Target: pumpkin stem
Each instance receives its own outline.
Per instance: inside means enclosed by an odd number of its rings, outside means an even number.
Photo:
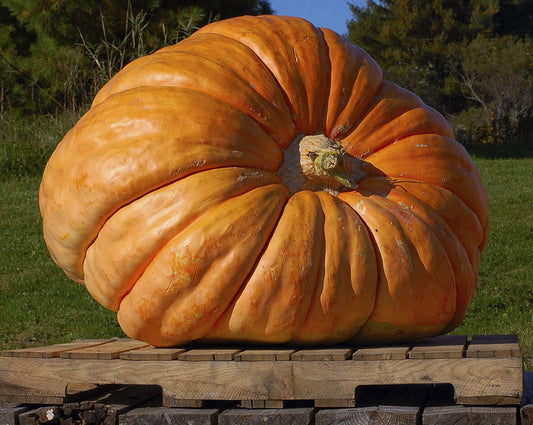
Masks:
[[[323,151],[311,152],[308,154],[313,161],[315,167],[333,177],[342,185],[350,189],[353,189],[357,188],[357,184],[353,180],[351,176],[346,172],[344,161],[344,155],[341,151],[328,149]]]
[[[357,188],[357,182],[365,176],[361,168],[361,160],[350,155],[344,151],[340,143],[332,140],[323,134],[298,135],[288,147],[284,153],[283,161],[278,170],[278,174],[293,194],[302,190],[310,190],[314,191],[323,190],[336,196],[343,190],[352,190]]]

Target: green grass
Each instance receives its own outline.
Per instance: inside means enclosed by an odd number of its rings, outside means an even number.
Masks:
[[[528,370],[533,370],[533,158],[513,159],[488,159],[476,158],[475,161],[482,175],[484,184],[489,195],[490,225],[488,245],[483,253],[479,273],[479,284],[465,321],[454,333],[461,334],[517,334],[524,353],[524,359]]]
[[[41,235],[41,222],[38,206],[39,177],[25,177],[19,180],[8,177],[0,185],[0,350],[70,341],[77,338],[99,338],[123,335],[116,322],[115,313],[105,310],[94,301],[83,287],[70,281],[51,260]],[[482,256],[479,286],[465,321],[454,333],[459,334],[518,334],[527,368],[533,371],[533,158],[515,159],[489,159],[477,158],[476,162],[483,176],[485,185],[489,194],[491,226],[488,245]]]
[[[0,350],[33,345],[46,345],[58,342],[70,341],[77,338],[97,338],[111,336],[124,336],[116,323],[115,314],[104,309],[96,303],[82,286],[72,282],[63,273],[51,260],[44,242],[41,229],[42,225],[38,207],[38,188],[41,178],[25,177],[19,180],[11,179],[2,182],[0,188]]]
[[[4,178],[41,175],[48,159],[63,136],[75,123],[79,118],[81,112],[71,112],[67,111],[56,115],[38,115],[24,116],[19,111],[10,110],[0,117],[0,178]]]

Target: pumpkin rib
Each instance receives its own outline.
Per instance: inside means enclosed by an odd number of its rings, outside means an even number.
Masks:
[[[92,244],[87,248],[84,263],[85,286],[92,296],[104,307],[116,311],[122,298],[129,292],[144,269],[164,246],[169,241],[192,225],[211,209],[216,207],[221,203],[259,187],[281,182],[277,174],[261,170],[238,167],[225,167],[212,169],[190,175],[173,183],[148,193],[117,210],[104,224]],[[202,187],[209,183],[207,189]]]
[[[425,185],[424,183],[412,181],[399,182],[409,186],[409,195],[430,206],[433,210],[448,225],[467,252],[471,264],[477,269],[481,250],[480,246],[483,242],[484,234],[482,225],[478,216],[461,198],[451,191],[445,188],[435,185]],[[435,203],[436,193],[432,192],[433,197],[427,193],[429,189],[437,192],[440,194],[448,194],[453,200],[453,208],[443,208],[437,209]],[[417,184],[424,184],[424,189],[416,188]]]
[[[355,334],[366,321],[372,312],[375,301],[377,278],[377,270],[373,245],[367,230],[356,211],[337,197],[319,190],[316,195],[319,199],[324,216],[324,247],[319,276],[308,312],[293,342],[307,344],[318,344],[327,337],[329,343],[343,342]]]
[[[435,134],[453,138],[453,129],[441,114],[423,103],[419,97],[388,80],[383,80],[372,101],[363,113],[359,122],[350,133],[346,135],[342,141],[343,148],[353,156],[363,159],[376,153],[393,143],[398,142],[405,138],[418,135]]]
[[[245,281],[239,296],[234,298],[229,307],[203,339],[209,342],[229,339],[244,342],[254,342],[285,343],[291,341],[306,316],[317,279],[317,261],[312,261],[320,252],[323,244],[321,232],[312,232],[322,226],[323,218],[318,208],[319,201],[313,191],[303,191],[291,196],[284,205],[282,212],[269,240]],[[296,216],[298,221],[293,221]]]
[[[326,67],[322,66],[322,62],[329,62],[327,55],[327,46],[321,32],[309,22],[300,18],[270,15],[264,15],[259,17],[243,16],[233,18],[230,22],[222,20],[201,28],[197,33],[215,33],[224,35],[237,40],[250,48],[262,61],[269,68],[287,96],[289,106],[295,115],[293,118],[299,133],[314,134],[322,129],[323,113],[326,107],[327,90],[329,90],[329,72]],[[316,39],[316,46],[311,43]]]
[[[129,90],[113,96],[87,113],[85,125],[63,140],[50,159],[41,184],[40,208],[45,222],[54,221],[45,225],[45,238],[49,247],[62,261],[60,266],[82,280],[82,255],[96,236],[98,229],[115,210],[150,191],[198,171],[227,165],[276,170],[281,162],[281,152],[277,144],[248,116],[215,98],[186,89],[143,88],[143,102],[138,104],[139,90]],[[99,148],[89,156],[91,145],[76,143],[80,138],[87,139],[96,147],[104,138],[108,145]],[[150,115],[150,125],[140,128],[146,121],[146,112],[143,108],[149,104],[157,108]],[[126,118],[116,119],[108,113],[102,116],[103,111],[117,112],[119,106]],[[207,107],[213,114],[210,120],[201,120],[200,112]],[[179,138],[174,137],[176,121],[182,124]],[[123,135],[124,129],[114,123],[126,125],[132,135]],[[202,99],[199,112],[194,113],[198,98]],[[67,234],[59,223],[68,224],[71,228]],[[71,205],[68,209],[58,207],[64,203]],[[59,177],[63,185],[53,184]],[[103,117],[97,121],[90,117],[96,116]],[[187,150],[179,148],[187,142]],[[169,110],[168,102],[172,102],[173,109]],[[157,94],[164,94],[164,102]],[[110,163],[104,158],[110,158],[114,162]],[[133,120],[133,112],[139,117]],[[171,95],[177,95],[178,101]],[[141,136],[134,135],[140,131]]]
[[[272,73],[254,52],[245,45],[234,39],[223,35],[207,33],[195,35],[172,48],[163,48],[151,55],[140,58],[130,63],[105,85],[93,103],[98,105],[107,97],[122,91],[140,86],[180,87],[192,89],[216,98],[240,110],[254,120],[282,146],[287,146],[294,137],[296,129],[287,105],[287,98]],[[199,46],[209,46],[210,51],[199,50]],[[242,56],[247,52],[246,60],[233,58]],[[246,61],[251,69],[243,68]],[[216,46],[215,52],[212,45]]]
[[[369,105],[381,86],[383,74],[377,63],[362,49],[351,44],[344,38],[326,28],[320,28],[328,49],[330,73],[330,87],[324,128],[326,136],[335,141],[342,139],[351,133],[358,125]]]
[[[260,63],[266,68],[278,87],[283,96],[286,106],[294,123],[297,114],[291,101],[288,93],[283,87],[273,71],[263,59],[256,51],[236,37],[232,37],[230,34],[222,32],[207,32],[207,34],[220,36],[239,43],[243,46],[250,50]],[[203,34],[202,27],[194,34]]]
[[[163,346],[175,345],[200,338],[209,330],[218,316],[224,313],[229,302],[225,294],[237,292],[252,266],[247,259],[255,259],[258,251],[263,247],[267,236],[279,218],[281,211],[279,198],[289,196],[286,186],[278,183],[257,188],[237,197],[227,200],[212,210],[167,243],[143,273],[127,296],[123,298],[118,311],[118,319],[126,334],[133,338],[145,340],[154,345]],[[260,214],[257,209],[258,201],[264,209]],[[147,297],[146,287],[150,288],[151,295]],[[207,256],[213,261],[205,261]]]
[[[378,196],[366,197],[355,192],[345,192],[338,196],[357,211],[366,225],[374,241],[380,269],[376,302],[373,312],[354,338],[354,342],[362,339],[376,343],[390,342],[421,337],[431,330],[433,334],[441,332],[455,312],[455,283],[451,266],[443,246],[422,221],[385,198]],[[427,282],[433,282],[429,288]]]
[[[440,135],[426,134],[404,138],[398,142],[390,144],[366,158],[361,168],[368,176],[386,176],[390,178],[409,179],[438,186],[449,190],[460,198],[478,217],[485,231],[480,246],[481,251],[486,244],[488,224],[488,199],[481,182],[481,177],[475,165],[468,155],[465,149],[455,140]]]
[[[435,204],[431,205],[413,194],[412,184],[374,178],[372,182],[363,182],[359,187],[359,192],[367,196],[380,196],[394,202],[407,211],[415,215],[427,224],[433,233],[443,245],[455,276],[456,288],[456,307],[454,317],[447,326],[447,332],[458,326],[463,321],[466,309],[472,298],[477,282],[477,277],[474,272],[477,268],[479,260],[479,254],[474,258],[472,253],[465,248],[465,238],[460,239],[457,234],[460,223],[446,221],[440,214],[447,209],[448,205],[438,208]],[[450,192],[452,198],[462,203],[462,201]],[[455,224],[456,230],[449,226]],[[478,219],[472,211],[473,218]],[[481,230],[478,239],[482,238]],[[480,231],[482,226],[478,225]]]

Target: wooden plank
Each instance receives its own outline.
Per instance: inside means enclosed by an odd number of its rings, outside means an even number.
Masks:
[[[410,359],[433,359],[456,358],[461,358],[464,356],[467,339],[466,335],[444,335],[436,337],[430,338],[418,341],[410,351],[409,356]]]
[[[59,357],[67,359],[97,359],[104,360],[115,359],[119,357],[121,353],[131,350],[148,346],[149,344],[139,341],[128,339],[114,339],[109,342],[102,344],[80,348],[72,350],[61,352]]]
[[[300,361],[343,361],[349,359],[353,351],[351,348],[342,348],[331,348],[309,349],[303,349],[297,351],[291,355],[291,360]]]
[[[355,407],[355,399],[325,399],[323,400],[314,400],[314,406],[317,408],[350,408]]]
[[[519,357],[521,354],[517,336],[515,335],[478,335],[473,336],[466,353],[466,357],[475,357],[479,358],[494,357]]]
[[[297,351],[293,349],[249,349],[241,352],[235,355],[235,361],[249,361],[253,362],[258,361],[288,361],[291,359],[291,355]]]
[[[19,422],[18,421],[19,425],[34,425],[37,423],[39,412],[39,408],[34,408],[31,410],[29,410],[20,414],[18,418]]]
[[[292,408],[290,409],[227,409],[218,415],[218,425],[305,425],[309,425],[313,423],[314,413],[314,408]]]
[[[322,409],[317,412],[315,416],[315,425],[359,425],[376,424],[375,419],[377,410],[377,406],[373,407],[356,408],[336,409]]]
[[[422,425],[447,425],[451,424],[478,425],[484,424],[499,425],[515,425],[517,422],[517,407],[493,407],[463,406],[453,405],[451,406],[444,406],[426,407],[422,415]]]
[[[376,412],[377,424],[414,425],[419,425],[419,418],[421,414],[421,407],[415,406],[379,406]]]
[[[201,425],[213,425],[217,424],[217,418],[219,413],[219,409],[196,409],[155,407],[153,408],[136,408],[119,416],[118,425],[151,425],[174,424]]]
[[[215,361],[232,361],[239,352],[241,352],[241,349],[231,348],[228,348],[224,349],[218,349],[215,351],[214,358]]]
[[[6,350],[2,352],[2,356],[9,357],[19,357],[42,358],[48,358],[59,357],[62,352],[99,345],[112,341],[111,339],[93,339],[91,340],[84,340],[75,342],[58,344],[42,347],[32,347],[21,349]]]
[[[461,404],[486,405],[519,404],[523,394],[523,366],[521,358],[473,358],[422,360],[413,359],[377,361],[313,361],[240,361],[186,362],[176,361],[166,362],[164,368],[159,361],[132,362],[121,360],[78,360],[57,358],[41,359],[2,357],[0,361],[0,399],[9,403],[58,397],[61,401],[67,385],[74,382],[89,382],[99,384],[130,384],[149,383],[161,386],[164,396],[175,399],[210,400],[298,400],[353,399],[356,387],[363,385],[430,384],[451,383],[454,387],[457,402]]]
[[[178,399],[173,397],[163,396],[163,406],[167,407],[176,408],[201,408],[205,406],[206,402],[200,399]]]
[[[187,351],[187,349],[183,348],[158,348],[151,346],[146,346],[133,350],[122,352],[120,353],[119,358],[127,360],[141,361],[145,360],[164,361],[174,360],[178,358],[179,355]]]
[[[345,409],[321,410],[316,413],[315,420],[315,425],[365,425],[369,424],[378,425],[392,424],[397,425],[417,425],[420,414],[420,408],[409,406],[375,406],[371,407],[355,408]]]
[[[520,413],[521,423],[521,425],[533,425],[533,404],[527,404],[529,405],[522,406]]]
[[[282,400],[242,400],[240,403],[241,407],[248,409],[281,409],[285,407],[285,402]]]
[[[411,348],[411,345],[397,345],[393,346],[387,346],[365,347],[357,349],[353,354],[352,359],[355,360],[402,360],[408,358],[408,353]]]
[[[241,351],[240,349],[230,348],[207,348],[203,349],[197,348],[199,349],[192,349],[178,355],[178,359],[182,361],[230,361],[234,359],[235,355]]]
[[[24,406],[13,403],[0,406],[0,425],[19,425],[19,415],[27,411],[29,408],[28,406]]]

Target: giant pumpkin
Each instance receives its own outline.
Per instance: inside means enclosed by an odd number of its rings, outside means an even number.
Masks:
[[[126,335],[162,347],[192,342],[240,342],[270,344],[392,343],[445,333],[462,323],[476,286],[479,261],[488,236],[488,204],[479,172],[443,117],[415,95],[382,78],[381,69],[367,53],[328,29],[317,28],[302,19],[277,16],[244,17],[212,23],[182,42],[128,64],[98,92],[90,109],[64,137],[48,162],[39,191],[45,240],[54,260],[73,279],[83,284],[99,303],[118,312],[118,320]]]

